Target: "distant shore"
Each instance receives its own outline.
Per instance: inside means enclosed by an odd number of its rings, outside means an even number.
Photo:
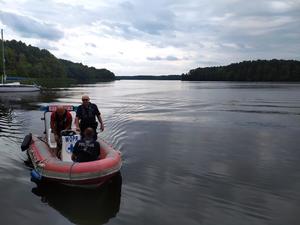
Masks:
[[[245,61],[224,66],[200,67],[195,69],[191,69],[188,73],[180,75],[145,75],[123,76],[117,76],[108,69],[99,69],[87,66],[80,63],[76,63],[66,60],[57,58],[48,51],[44,49],[40,49],[24,43],[13,40],[11,41],[5,41],[5,55],[7,75],[13,77],[20,77],[27,80],[21,80],[22,83],[27,82],[36,83],[45,87],[49,87],[66,86],[81,83],[87,83],[108,82],[116,80],[171,80],[194,81],[230,81],[263,82],[300,82],[300,61],[294,60],[280,60],[276,59],[268,60],[263,60]],[[4,68],[0,63],[0,72]]]
[[[264,60],[246,61],[235,63],[225,66],[218,66],[198,68],[190,70],[187,74],[177,75],[162,75],[158,76],[150,75],[120,76],[116,76],[115,79],[118,80],[171,80],[194,81],[229,81],[262,82],[300,82],[300,61],[292,60],[281,60],[273,59],[271,60]]]
[[[133,76],[115,76],[116,80],[180,80],[183,78],[179,75],[156,75],[158,76],[150,75],[135,75]]]
[[[235,63],[225,66],[218,66],[212,67],[198,68],[190,70],[187,74],[182,74],[182,81],[228,81],[269,82],[300,82],[300,61],[292,60],[281,60],[273,59],[271,60],[266,60],[244,61],[239,63]]]

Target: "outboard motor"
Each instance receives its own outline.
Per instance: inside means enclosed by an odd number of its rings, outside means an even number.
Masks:
[[[31,143],[32,139],[32,135],[31,133],[25,136],[21,145],[21,150],[24,151],[28,149]]]
[[[62,161],[67,161],[72,162],[71,155],[72,157],[73,148],[78,140],[80,140],[80,135],[75,132],[76,131],[70,130],[65,130],[61,132],[62,140],[61,158]]]

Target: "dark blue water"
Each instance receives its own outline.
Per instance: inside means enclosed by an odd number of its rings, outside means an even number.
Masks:
[[[54,224],[59,225],[64,224],[192,224],[226,225],[279,224],[300,224],[299,210],[300,206],[300,84],[268,83],[185,82],[174,81],[116,81],[116,82],[53,90],[39,94],[27,94],[9,95],[1,93],[0,102],[0,192],[1,224]],[[82,94],[88,94],[101,110],[105,124],[105,132],[99,134],[122,152],[124,164],[120,175],[99,190],[76,190],[55,185],[47,186],[38,186],[30,181],[29,169],[24,163],[27,155],[18,150],[23,136],[29,132],[41,134],[43,129],[42,114],[38,109],[40,105],[52,103],[80,104]]]

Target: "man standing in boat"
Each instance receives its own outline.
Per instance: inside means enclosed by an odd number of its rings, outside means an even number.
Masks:
[[[61,131],[63,130],[67,130],[71,129],[72,120],[72,116],[70,112],[69,112],[62,106],[57,106],[56,111],[52,112],[51,115],[51,120],[50,124],[51,128],[51,132],[54,133],[55,140],[57,144],[57,149],[60,150],[62,144],[61,135]]]
[[[83,96],[82,97],[82,104],[78,107],[75,120],[76,130],[81,132],[81,135],[84,136],[84,132],[86,128],[91,127],[94,131],[94,138],[97,139],[97,133],[96,131],[98,124],[96,121],[96,116],[100,124],[100,130],[103,131],[104,129],[104,125],[101,116],[101,114],[96,104],[91,103],[90,100],[89,96],[85,95]]]

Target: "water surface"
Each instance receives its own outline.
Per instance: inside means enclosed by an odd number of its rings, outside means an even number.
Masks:
[[[0,190],[1,224],[54,224],[58,225],[65,224],[174,224],[245,225],[260,224],[300,224],[299,210],[300,206],[300,147],[300,84],[278,83],[189,82],[170,81],[115,81],[117,82],[87,85],[32,94],[0,94]],[[43,132],[42,114],[39,110],[40,105],[52,103],[65,103],[79,105],[82,94],[88,94],[101,110],[105,124],[105,132],[99,134],[122,152],[124,164],[119,176],[99,190],[92,191],[72,189],[55,185],[49,186],[38,186],[30,180],[29,169],[24,163],[27,154],[21,152],[19,147],[23,137],[29,132],[39,134]]]

